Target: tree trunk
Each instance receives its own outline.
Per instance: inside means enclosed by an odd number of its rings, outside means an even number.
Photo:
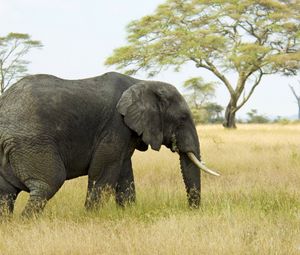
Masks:
[[[4,91],[4,83],[3,79],[1,79],[0,88],[0,95],[2,95]]]
[[[231,99],[229,103],[226,108],[225,113],[225,117],[223,125],[226,128],[232,128],[232,129],[236,128],[235,115],[236,115],[237,107],[237,103],[236,101]]]

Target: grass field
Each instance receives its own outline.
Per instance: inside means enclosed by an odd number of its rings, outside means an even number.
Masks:
[[[149,151],[145,153],[136,152],[134,156],[134,169],[137,192],[137,204],[124,210],[116,207],[112,198],[99,212],[86,213],[83,206],[86,193],[87,180],[85,177],[66,182],[63,187],[48,204],[43,215],[36,220],[22,221],[19,216],[27,198],[27,194],[21,194],[17,202],[14,218],[7,222],[0,223],[0,255],[36,254],[187,254],[300,254],[300,125],[240,125],[237,130],[229,131],[219,126],[199,126],[199,131],[203,158],[210,167],[223,174],[218,178],[202,174],[202,205],[200,210],[190,210],[187,206],[186,195],[179,167],[178,156],[164,149],[159,152]]]

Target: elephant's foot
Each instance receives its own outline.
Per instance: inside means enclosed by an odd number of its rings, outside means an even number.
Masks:
[[[116,202],[119,206],[124,207],[130,205],[128,206],[135,204],[136,199],[135,188],[134,182],[128,183],[129,182],[126,182],[122,183],[118,183],[116,190]]]
[[[0,193],[0,219],[2,219],[6,218],[12,214],[14,209],[14,205],[17,195],[17,193],[12,194],[8,193]]]
[[[88,191],[85,203],[85,208],[89,211],[93,211],[97,210],[103,206],[109,199],[114,192],[114,189],[109,185],[104,186],[106,187],[93,187],[88,189]]]
[[[26,218],[30,218],[39,216],[43,210],[47,202],[47,200],[43,198],[31,195],[22,213],[22,217]]]
[[[131,160],[130,158],[126,160],[125,160],[123,164],[121,172],[117,182],[116,189],[116,202],[119,206],[123,207],[127,205],[131,205],[135,203],[136,197],[135,186]]]
[[[28,188],[29,188],[30,192],[30,196],[26,205],[22,213],[22,216],[28,218],[35,217],[41,214],[48,200],[56,193],[60,186],[57,185],[56,187],[51,186],[45,182],[40,180],[35,179],[31,179],[25,182],[25,183]]]

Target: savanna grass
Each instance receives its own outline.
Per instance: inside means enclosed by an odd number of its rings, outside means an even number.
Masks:
[[[98,212],[87,213],[83,206],[86,194],[87,179],[85,177],[66,182],[62,188],[48,204],[42,216],[33,220],[22,220],[19,216],[28,196],[24,193],[18,198],[14,218],[0,224],[0,254],[121,254],[300,254],[300,125],[240,125],[237,130],[230,131],[218,126],[198,126],[203,159],[211,167],[221,172],[222,176],[218,178],[202,174],[202,204],[200,210],[190,210],[187,206],[186,196],[179,166],[178,156],[164,149],[159,152],[150,151],[145,153],[137,152],[134,156],[134,169],[137,192],[137,204],[124,209],[117,208],[112,197]]]

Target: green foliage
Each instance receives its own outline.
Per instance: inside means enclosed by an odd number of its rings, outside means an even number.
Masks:
[[[215,96],[215,88],[216,82],[205,82],[202,77],[195,77],[189,79],[185,81],[183,85],[189,92],[189,94],[186,94],[185,97],[190,107],[195,123],[199,124],[200,123],[211,123],[222,122],[223,120],[220,115],[223,110],[223,107],[215,103],[208,102]]]
[[[265,116],[261,115],[258,114],[256,109],[252,109],[251,111],[247,113],[247,114],[249,118],[247,121],[247,123],[267,123],[271,121]]]
[[[129,24],[127,28],[128,34],[128,45],[115,50],[112,56],[107,59],[106,64],[111,65],[115,64],[118,68],[125,69],[132,65],[132,71],[137,71],[141,68],[150,72],[158,72],[161,66],[173,66],[178,67],[184,63],[191,60],[200,65],[209,66],[209,63],[218,63],[221,67],[241,71],[248,72],[254,68],[262,68],[269,71],[281,71],[294,72],[299,66],[299,13],[293,8],[296,4],[287,4],[269,0],[263,1],[255,1],[251,0],[235,1],[231,0],[217,1],[168,0],[157,8],[154,14],[146,16]]]
[[[231,97],[225,113],[226,123],[234,126],[234,121],[229,119],[235,117],[236,112],[247,102],[260,82],[262,76],[267,74],[282,73],[286,75],[295,75],[300,66],[300,12],[299,1],[289,1],[265,0],[261,1],[247,0],[238,1],[234,0],[167,0],[164,4],[160,5],[153,14],[131,22],[127,28],[127,45],[114,50],[113,54],[106,60],[106,65],[115,65],[119,69],[123,69],[128,73],[133,74],[140,70],[145,70],[151,77],[165,68],[173,67],[175,71],[179,71],[181,66],[188,62],[193,62],[197,68],[204,68],[210,71],[226,86]],[[231,83],[225,75],[228,70],[236,72],[238,78],[235,84]],[[246,82],[250,89],[245,93]]]
[[[286,118],[280,117],[282,116],[277,116],[276,119],[273,120],[274,123],[277,123],[282,125],[286,125],[294,123],[298,123],[296,122],[294,122]]]
[[[24,57],[32,48],[41,48],[42,46],[41,42],[36,40],[31,39],[30,35],[26,34],[18,33],[10,33],[4,37],[0,37],[0,94],[2,94],[7,87],[13,82],[17,79],[21,77],[27,72],[27,67],[30,61],[25,60]]]
[[[191,111],[193,116],[194,122],[197,124],[218,123],[222,123],[224,120],[225,119],[221,116],[223,109],[223,107],[215,103],[211,102],[208,102],[197,108],[193,107],[191,107]]]
[[[211,82],[204,82],[204,79],[201,77],[196,77],[185,81],[183,85],[190,93],[186,95],[187,101],[188,101],[190,106],[193,108],[199,109],[206,101],[214,97],[215,95],[215,83]]]
[[[224,109],[221,105],[217,105],[219,104],[212,102],[210,102],[205,105],[205,109],[207,112],[209,117],[208,122],[211,123],[221,123],[225,120],[224,119],[221,115]]]
[[[194,120],[195,124],[203,124],[208,123],[209,116],[207,111],[202,107],[200,108],[191,108],[192,115]]]

